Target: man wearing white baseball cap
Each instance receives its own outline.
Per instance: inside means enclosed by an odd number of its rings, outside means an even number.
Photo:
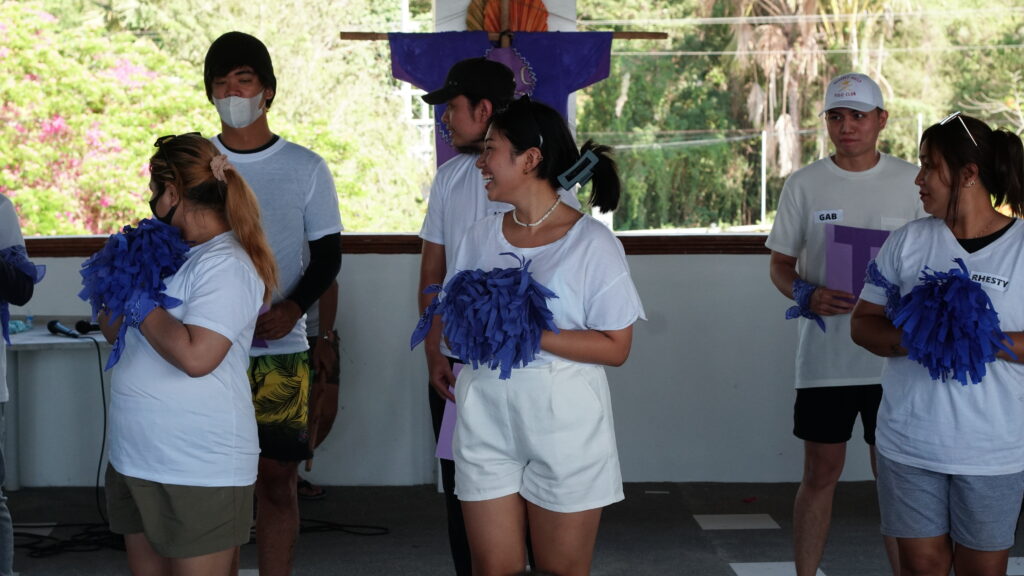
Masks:
[[[890,232],[908,221],[924,216],[914,182],[918,167],[877,150],[877,140],[888,119],[881,90],[869,76],[851,72],[836,77],[827,85],[822,115],[835,152],[793,173],[786,181],[780,197],[777,215],[766,245],[771,251],[769,276],[779,292],[796,302],[786,313],[787,318],[798,318],[794,435],[804,441],[804,469],[794,506],[794,550],[797,576],[814,576],[823,555],[831,519],[833,496],[845,463],[846,446],[859,413],[874,470],[874,435],[876,415],[881,398],[881,359],[859,348],[850,338],[850,314],[862,286],[867,261]],[[895,541],[886,539],[886,548],[894,575],[899,573]]]

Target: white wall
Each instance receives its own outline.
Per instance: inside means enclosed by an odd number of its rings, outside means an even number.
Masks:
[[[630,256],[630,264],[649,319],[636,327],[632,354],[626,365],[609,371],[623,474],[625,481],[699,481],[772,482],[800,480],[802,444],[791,436],[795,325],[782,319],[787,303],[768,282],[768,256],[757,255]],[[418,278],[418,255],[347,255],[342,266],[338,329],[342,340],[341,406],[335,428],[317,453],[310,479],[328,485],[403,485],[435,482],[433,443],[426,397],[425,363],[421,350],[409,351],[408,340],[417,318],[414,293]],[[51,418],[52,422],[22,422],[21,460],[74,453],[96,454],[97,426],[76,424],[54,415],[83,410],[99,419],[95,370],[90,355],[59,355],[53,359],[77,377],[55,386],[50,362],[22,362],[21,367],[47,366],[47,372],[23,369],[19,390],[33,420]],[[29,307],[37,315],[73,318],[88,315],[88,306],[78,299],[80,258],[38,260],[50,268]],[[84,461],[73,472],[47,470],[22,478],[25,485],[91,485],[95,467]],[[844,480],[864,480],[871,476],[858,425]],[[52,412],[34,408],[43,402],[57,404]],[[36,378],[48,381],[45,387],[32,384]]]

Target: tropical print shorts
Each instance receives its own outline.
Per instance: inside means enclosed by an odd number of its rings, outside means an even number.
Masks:
[[[301,461],[311,457],[308,426],[311,373],[308,351],[297,353],[251,357],[248,373],[253,395],[262,457],[290,461]]]

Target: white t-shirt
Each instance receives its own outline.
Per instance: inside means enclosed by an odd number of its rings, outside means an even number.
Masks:
[[[897,462],[946,474],[983,475],[1009,474],[1024,470],[1024,365],[999,359],[986,365],[987,373],[979,384],[964,386],[957,380],[933,381],[925,367],[905,357],[888,358],[882,381],[884,391],[876,428],[876,447],[879,453]],[[925,265],[941,273],[959,267],[952,259],[960,258],[991,299],[1003,332],[1024,331],[1024,222],[1018,221],[996,241],[972,254],[962,248],[943,221],[932,217],[912,222],[893,233],[885,243],[875,260],[882,275],[900,288],[900,295],[907,295],[918,282]],[[883,289],[866,283],[860,297],[866,301],[885,306],[887,298]]]
[[[869,170],[857,172],[843,170],[830,158],[821,159],[797,171],[788,178],[781,193],[777,215],[765,245],[771,250],[797,259],[797,273],[806,281],[819,286],[827,286],[827,233],[837,225],[861,229],[891,231],[914,219],[924,216],[914,180],[918,170],[914,165],[882,153],[878,163]],[[879,384],[883,360],[853,343],[850,337],[850,314],[823,317],[826,327],[824,334],[813,320],[798,318],[798,346],[796,362],[796,388],[803,388]],[[851,276],[863,280],[865,268],[846,271]],[[842,263],[849,268],[854,265],[847,261]]]
[[[528,248],[515,247],[506,240],[501,230],[503,214],[496,214],[485,218],[471,226],[459,248],[454,268],[448,271],[448,279],[461,270],[519,267],[518,260],[501,253],[510,252],[531,261],[529,269],[533,279],[553,291],[559,297],[546,300],[555,324],[560,329],[618,330],[630,326],[639,318],[646,319],[640,299],[632,280],[622,245],[606,225],[585,214],[562,238],[548,245]],[[542,350],[530,365],[542,365],[557,357]]]
[[[480,171],[475,164],[480,155],[463,153],[452,158],[439,167],[431,187],[427,212],[419,236],[429,242],[445,246],[446,269],[450,271],[454,266],[454,259],[460,242],[471,225],[486,216],[506,212],[513,208],[509,203],[489,201]],[[559,190],[563,202],[576,209],[580,209],[580,203],[573,191]]]
[[[262,304],[264,287],[250,260],[230,231],[192,249],[182,267],[167,280],[166,294],[184,301],[167,312],[182,322],[215,331],[233,342],[220,365],[208,375],[192,378],[162,358],[136,328],[128,328],[123,354],[113,370],[111,386],[109,460],[121,474],[157,482],[193,486],[245,486],[255,483],[259,451],[256,421],[248,375],[249,352],[258,312]]]
[[[236,153],[226,149],[216,136],[212,141],[238,170],[255,193],[260,205],[262,226],[277,263],[278,287],[271,300],[275,303],[283,299],[294,290],[308,264],[308,252],[306,243],[342,231],[342,225],[333,178],[324,160],[318,155],[308,149],[280,138],[267,149],[250,153]],[[280,339],[267,342],[268,347],[253,347],[250,354],[257,356],[296,353],[309,349],[304,316],[288,335]]]
[[[20,223],[12,202],[5,196],[0,193],[0,251],[14,246],[24,246],[24,242],[20,227]],[[9,401],[9,394],[6,382],[6,342],[0,336],[0,403]]]

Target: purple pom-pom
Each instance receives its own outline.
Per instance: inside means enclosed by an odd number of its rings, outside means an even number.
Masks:
[[[903,297],[893,320],[894,325],[902,329],[901,345],[908,350],[908,357],[926,367],[932,379],[945,381],[951,376],[963,385],[981,382],[986,373],[986,364],[995,360],[997,351],[1002,350],[1015,357],[1004,341],[1010,340],[999,328],[998,316],[982,286],[972,280],[962,259],[954,259],[959,266],[946,272],[936,272],[926,267],[918,278],[922,281]]]
[[[500,370],[499,378],[506,379],[510,377],[512,369],[525,366],[535,358],[540,349],[541,333],[546,330],[558,332],[546,303],[548,298],[557,298],[556,294],[533,279],[529,271],[530,261],[511,253],[502,253],[517,259],[520,265],[514,268],[495,268],[486,272],[479,269],[462,271],[454,275],[442,290],[437,286],[428,287],[423,293],[441,292],[424,313],[412,335],[410,347],[415,347],[429,332],[433,316],[438,313],[442,319],[444,336],[453,354],[465,363],[471,363],[475,369],[482,365]]]
[[[154,219],[144,219],[139,222],[137,227],[125,226],[120,233],[111,235],[102,249],[83,263],[81,273],[83,287],[78,296],[90,303],[94,320],[102,309],[108,310],[110,322],[139,306],[140,299],[150,299],[158,306],[168,309],[180,305],[181,301],[163,294],[166,286],[163,280],[177,271],[187,258],[189,247],[183,239],[179,229]],[[124,321],[121,326],[105,369],[110,369],[118,360],[123,350],[124,338],[130,322]]]

